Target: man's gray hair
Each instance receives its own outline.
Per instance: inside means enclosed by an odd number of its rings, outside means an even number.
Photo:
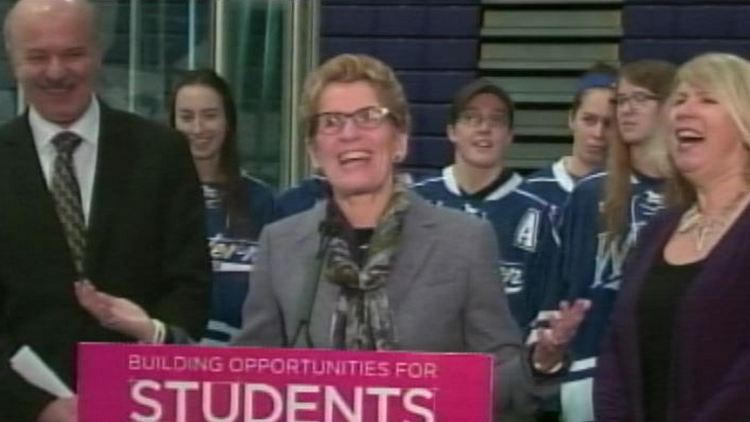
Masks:
[[[34,6],[43,7],[45,4],[51,7],[58,5],[66,4],[70,6],[77,6],[87,13],[90,24],[90,29],[92,41],[97,48],[100,48],[100,31],[99,22],[100,22],[98,9],[95,3],[89,0],[19,0],[8,10],[3,23],[3,29],[4,43],[6,51],[12,61],[13,35],[12,26],[19,10],[24,11],[24,8],[28,8]]]

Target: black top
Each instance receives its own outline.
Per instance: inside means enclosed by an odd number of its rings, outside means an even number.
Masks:
[[[350,235],[347,239],[349,245],[352,258],[361,268],[365,263],[368,254],[367,254],[372,236],[374,233],[374,228],[359,228],[357,229],[353,229]]]
[[[345,217],[335,201],[331,200],[328,204],[327,214],[325,226],[328,227],[326,235],[333,235],[341,237],[348,245],[350,254],[353,261],[360,267],[364,265],[371,240],[374,233],[375,228],[356,228],[351,225]]]
[[[637,324],[640,359],[642,365],[645,420],[649,422],[661,422],[666,420],[670,391],[673,385],[671,377],[674,372],[672,365],[674,360],[671,348],[674,331],[674,320],[685,292],[692,283],[701,267],[702,261],[681,265],[673,265],[666,262],[662,254],[658,254],[658,260],[651,269],[640,292],[637,307]]]

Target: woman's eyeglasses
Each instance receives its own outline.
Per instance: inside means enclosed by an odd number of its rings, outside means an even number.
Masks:
[[[458,121],[472,128],[478,128],[487,121],[490,128],[502,128],[508,126],[508,115],[499,113],[484,115],[478,112],[463,112],[458,117]]]
[[[653,94],[648,93],[644,92],[635,92],[629,95],[620,94],[615,96],[614,100],[614,104],[619,107],[622,107],[629,103],[634,107],[643,107],[647,102],[652,101],[658,101],[659,97]]]
[[[380,127],[385,120],[391,114],[388,108],[377,106],[368,106],[350,113],[336,112],[327,112],[319,113],[313,116],[316,132],[321,134],[330,135],[334,135],[340,133],[343,129],[347,121],[351,120],[358,129],[374,129]]]

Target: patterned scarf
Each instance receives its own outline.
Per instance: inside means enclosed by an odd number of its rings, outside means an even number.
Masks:
[[[392,315],[385,287],[401,237],[403,221],[403,216],[409,205],[407,191],[403,183],[397,182],[393,194],[384,214],[375,228],[364,262],[361,268],[352,258],[349,246],[341,236],[335,236],[331,239],[324,267],[325,279],[342,287],[333,316],[331,333],[333,346],[338,349],[357,350],[384,350],[395,349],[397,344]]]

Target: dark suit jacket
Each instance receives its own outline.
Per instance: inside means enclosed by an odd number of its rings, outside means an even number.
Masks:
[[[497,363],[497,405],[503,422],[530,421],[537,396],[552,392],[559,378],[536,379],[532,376],[522,344],[520,331],[509,311],[502,283],[496,269],[498,250],[494,232],[488,223],[457,211],[433,206],[412,192],[410,196],[411,205],[405,215],[402,239],[387,284],[387,290],[400,350],[440,352],[480,352],[494,355]],[[326,201],[320,201],[312,209],[267,226],[262,233],[251,289],[243,311],[243,329],[233,341],[235,345],[331,348],[330,335],[330,322],[340,288],[322,279],[315,292],[307,292],[306,288],[315,279],[315,257],[321,242],[318,228],[325,217]],[[315,298],[310,321],[311,344],[291,344],[300,319],[299,302],[314,293]]]
[[[210,270],[205,243],[201,192],[185,139],[176,132],[131,114],[111,109],[102,104],[97,166],[88,229],[86,272],[90,280],[100,289],[111,294],[128,298],[142,306],[149,314],[171,326],[180,327],[199,339],[207,318]],[[26,383],[9,368],[8,358],[23,344],[31,346],[71,387],[75,388],[75,344],[80,341],[131,341],[102,327],[77,304],[72,283],[78,278],[42,172],[26,114],[0,127],[0,381],[0,420],[19,422],[33,421],[52,397]]]
[[[670,401],[668,411],[668,422],[725,422],[750,421],[750,296],[750,208],[748,206],[703,262],[700,270],[683,297],[675,317],[672,345]],[[665,245],[679,223],[681,211],[672,209],[653,220],[646,229],[627,266],[623,282],[613,314],[611,329],[599,360],[594,386],[595,419],[600,422],[644,422],[643,395],[643,376],[640,362],[636,314],[639,294],[656,257],[663,252]]]

